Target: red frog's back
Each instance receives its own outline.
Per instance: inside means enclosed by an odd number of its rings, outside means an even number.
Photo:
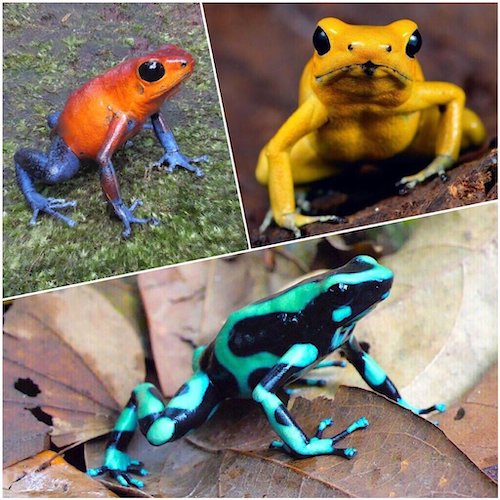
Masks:
[[[140,131],[145,121],[153,114],[158,111],[165,100],[193,71],[194,61],[189,53],[173,45],[167,45],[144,56],[128,59],[101,75],[87,82],[70,95],[59,118],[55,132],[60,136],[76,155],[83,159],[96,159],[98,153],[104,145],[110,142],[110,125],[115,115],[125,114],[130,124],[128,132],[115,143],[115,150]]]

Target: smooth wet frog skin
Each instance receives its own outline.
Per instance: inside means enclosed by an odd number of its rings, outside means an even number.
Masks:
[[[333,423],[328,417],[321,420],[314,436],[308,437],[294,420],[277,394],[292,382],[303,382],[309,385],[324,385],[325,381],[314,379],[303,380],[302,376],[311,370],[328,366],[345,366],[344,362],[323,360],[335,350],[341,350],[372,389],[418,414],[445,410],[445,405],[439,404],[423,409],[416,408],[403,399],[393,383],[375,360],[362,350],[353,333],[356,323],[380,302],[388,297],[393,279],[393,273],[368,256],[358,256],[342,267],[305,280],[287,289],[232,313],[213,342],[207,346],[198,347],[193,354],[193,375],[177,392],[167,404],[155,386],[149,383],[142,383],[134,389],[128,403],[116,422],[109,441],[102,466],[88,471],[91,477],[108,472],[122,485],[144,486],[142,482],[129,474],[147,475],[147,471],[140,462],[128,456],[126,449],[137,426],[152,445],[160,445],[177,439],[204,423],[216,410],[222,401],[229,398],[251,398],[259,403],[270,424],[281,440],[272,442],[271,446],[298,458],[322,455],[337,455],[347,458],[355,457],[357,450],[353,448],[337,448],[335,444],[354,431],[369,426],[366,417],[359,418],[346,429],[332,437],[324,438],[322,432]]]
[[[341,218],[334,216],[311,217],[297,213],[294,192],[294,185],[315,181],[336,174],[340,164],[368,160],[383,160],[401,154],[434,158],[426,168],[414,175],[402,178],[397,184],[408,190],[436,173],[445,179],[444,172],[457,160],[460,150],[481,145],[486,140],[486,131],[479,117],[465,106],[465,92],[453,83],[426,81],[416,57],[423,41],[415,22],[408,20],[399,20],[385,26],[365,26],[349,25],[336,18],[326,18],[319,21],[313,36],[314,54],[305,67],[300,82],[298,107],[261,151],[256,170],[258,182],[268,186],[273,217],[279,226],[292,230],[299,237],[300,227],[313,222],[330,220],[340,222]]]
[[[103,74],[92,79],[73,92],[69,97],[62,111],[50,114],[47,121],[54,137],[47,154],[33,149],[21,149],[16,152],[14,158],[18,184],[33,212],[30,223],[34,225],[40,212],[44,212],[72,226],[77,223],[57,210],[75,206],[77,202],[44,197],[35,190],[35,183],[53,184],[65,181],[74,176],[80,168],[82,161],[93,161],[99,166],[102,189],[107,200],[124,226],[122,235],[126,238],[131,235],[131,224],[158,223],[154,218],[138,218],[133,215],[134,210],[143,203],[137,199],[129,208],[122,199],[115,171],[111,160],[114,152],[146,127],[152,128],[165,153],[154,165],[166,164],[166,172],[172,172],[177,166],[185,168],[199,177],[203,176],[202,169],[191,164],[207,160],[206,156],[189,159],[180,152],[173,134],[160,113],[161,106],[193,72],[194,60],[189,53],[174,45],[166,45],[151,53],[126,60]],[[151,126],[145,123],[151,118]]]

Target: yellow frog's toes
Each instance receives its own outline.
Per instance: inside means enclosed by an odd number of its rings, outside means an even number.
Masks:
[[[259,233],[261,234],[265,232],[271,224],[273,220],[273,214],[271,209],[269,209],[266,214],[263,220],[263,221],[259,227]]]
[[[446,176],[445,171],[453,165],[454,161],[449,155],[438,155],[428,166],[414,175],[404,177],[397,182],[396,186],[400,188],[400,194],[404,194],[415,187],[418,184],[435,175],[439,175],[442,180],[446,181],[448,177]]]
[[[319,222],[325,222],[340,223],[345,221],[345,218],[333,215],[309,216],[295,212],[295,213],[284,214],[279,217],[274,217],[279,226],[287,229],[293,232],[296,238],[301,236],[300,228],[308,224]]]

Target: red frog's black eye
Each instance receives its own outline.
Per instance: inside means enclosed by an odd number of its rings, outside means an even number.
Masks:
[[[415,30],[411,36],[410,37],[406,47],[406,53],[409,57],[413,58],[418,51],[420,50],[422,43],[422,38],[418,30]]]
[[[161,79],[165,74],[165,70],[163,65],[159,61],[151,60],[144,63],[140,66],[138,71],[141,79],[147,82],[155,82]]]
[[[327,53],[330,49],[330,43],[327,35],[325,31],[319,26],[315,30],[313,37],[313,43],[314,47],[319,55],[323,55]]]

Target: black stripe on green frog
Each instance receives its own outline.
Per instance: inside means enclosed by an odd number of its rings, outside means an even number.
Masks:
[[[147,475],[141,463],[130,458],[126,452],[126,447],[137,426],[152,445],[158,446],[177,439],[204,423],[216,410],[222,401],[229,398],[252,398],[261,406],[270,424],[280,439],[270,445],[298,458],[322,455],[337,455],[351,459],[358,452],[353,448],[337,448],[336,444],[354,431],[368,426],[367,418],[361,417],[344,430],[332,437],[323,437],[323,431],[333,423],[329,418],[323,419],[312,437],[308,437],[295,421],[276,393],[292,382],[303,380],[302,376],[313,369],[341,364],[334,361],[323,361],[333,351],[340,349],[370,387],[377,392],[418,414],[445,410],[445,405],[439,404],[423,409],[416,408],[403,399],[393,383],[379,365],[362,349],[353,333],[356,323],[380,302],[388,297],[393,280],[393,273],[370,256],[358,256],[342,267],[305,280],[287,289],[232,313],[213,342],[195,350],[193,358],[193,376],[184,384],[167,404],[157,389],[151,383],[143,383],[135,388],[127,405],[117,420],[105,453],[103,466],[87,471],[92,477],[108,471],[122,485],[144,486],[142,482],[129,474]]]

